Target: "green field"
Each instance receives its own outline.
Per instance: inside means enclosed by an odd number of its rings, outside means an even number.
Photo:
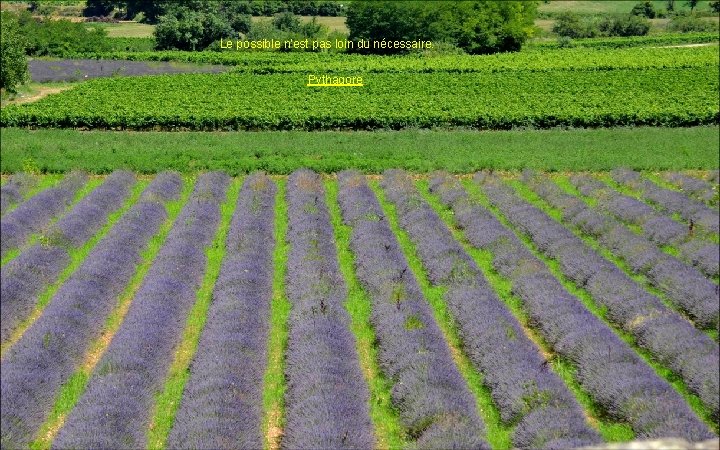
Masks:
[[[555,0],[547,2],[541,2],[537,10],[541,13],[557,13],[570,11],[582,14],[628,14],[638,2],[629,0],[606,0],[594,1],[564,0],[560,1]],[[711,0],[699,0],[695,10],[698,11],[709,11]],[[666,0],[652,0],[655,10],[665,10],[667,5]],[[687,6],[685,1],[676,1],[675,6],[676,10],[689,12],[690,8]]]
[[[465,126],[481,129],[508,129],[516,127],[547,128],[559,126],[590,127],[639,125],[668,126],[686,126],[718,123],[718,67],[701,67],[688,69],[619,70],[587,72],[557,71],[545,73],[458,74],[444,73],[418,74],[406,73],[365,75],[363,87],[307,87],[307,74],[254,75],[250,74],[180,75],[95,79],[31,104],[5,107],[0,113],[0,126],[11,126],[151,130],[155,129],[232,130],[268,130],[397,129]],[[132,93],[143,93],[141,102]]]
[[[465,174],[483,168],[504,170],[530,168],[558,171],[579,170],[608,170],[623,166],[639,169],[713,169],[718,167],[718,126],[685,128],[634,128],[581,130],[512,131],[444,131],[410,130],[394,132],[262,132],[246,133],[170,132],[106,132],[98,131],[2,129],[3,145],[0,151],[0,171],[5,174],[25,170],[45,172],[66,172],[75,168],[95,173],[106,173],[120,167],[144,173],[153,173],[167,169],[193,173],[198,170],[221,169],[233,174],[244,173],[257,169],[285,175],[300,167],[308,167],[321,172],[334,172],[353,167],[368,173],[379,173],[389,168],[402,168],[424,172],[439,169]]]

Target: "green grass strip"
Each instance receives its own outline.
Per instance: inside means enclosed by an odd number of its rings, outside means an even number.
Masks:
[[[503,221],[504,225],[515,232],[538,259],[544,262],[550,271],[569,293],[579,299],[586,308],[603,322],[613,332],[642,358],[658,375],[672,386],[685,400],[696,414],[717,434],[718,426],[712,419],[712,414],[702,403],[699,397],[691,392],[680,376],[665,366],[657,362],[650,352],[638,346],[634,336],[613,324],[607,317],[606,307],[597,304],[590,294],[584,289],[580,288],[563,274],[558,261],[547,257],[539,251],[530,238],[512,225],[507,221]],[[559,221],[559,213],[545,208],[539,198],[527,187],[519,183],[510,181],[510,184],[516,187],[516,191],[521,198],[540,209],[554,219]],[[499,218],[504,216],[498,209],[492,206],[478,187],[469,181],[466,185],[474,198],[484,199],[484,204]]]
[[[42,229],[47,229],[48,229],[62,217],[70,211],[75,205],[96,188],[105,180],[102,178],[90,178],[87,183],[76,192],[72,202],[62,212],[51,219],[47,226]],[[25,243],[16,248],[9,250],[0,261],[0,266],[3,266],[13,259],[20,255],[22,251],[35,244],[43,238],[42,230],[40,232],[31,234]]]
[[[511,280],[499,274],[492,264],[494,256],[491,251],[475,248],[469,243],[460,229],[455,225],[453,211],[428,192],[428,181],[422,180],[417,183],[421,193],[435,211],[444,221],[457,241],[461,244],[463,248],[474,260],[482,271],[489,284],[519,322],[528,338],[539,348],[541,353],[550,363],[551,369],[563,380],[585,412],[587,421],[590,425],[597,430],[606,442],[622,442],[634,439],[634,433],[628,424],[618,422],[608,418],[604,411],[583,388],[576,379],[576,367],[567,359],[555,353],[539,333],[534,330],[530,324],[529,317],[524,309],[522,300],[513,294]]]
[[[670,213],[661,209],[658,205],[646,199],[641,192],[628,186],[616,182],[609,173],[602,173],[595,176],[601,181],[602,181],[612,188],[623,194],[634,198],[645,203],[653,208],[661,214],[667,215],[676,221],[689,225],[687,221],[681,217],[680,213]],[[716,244],[720,244],[720,234],[701,229],[696,227],[695,232],[698,237],[708,240]]]
[[[356,344],[361,368],[370,391],[370,415],[374,426],[377,449],[396,449],[405,447],[408,443],[406,432],[391,401],[392,383],[381,371],[377,362],[376,336],[370,321],[372,307],[370,298],[358,281],[355,272],[355,259],[350,247],[351,227],[343,223],[341,212],[337,199],[338,195],[337,181],[325,180],[326,200],[335,234],[339,264],[348,289],[347,299],[345,305],[351,320],[351,329],[356,339]]]
[[[74,169],[84,169],[91,173],[106,173],[117,167],[144,173],[155,173],[168,168],[189,173],[207,169],[222,169],[233,175],[258,169],[277,174],[289,174],[300,166],[327,173],[352,168],[368,173],[382,173],[385,169],[394,168],[426,172],[442,168],[455,173],[471,173],[480,169],[519,170],[526,168],[556,171],[607,170],[622,166],[637,169],[714,169],[718,167],[717,125],[681,128],[651,127],[622,127],[618,128],[485,131],[462,130],[336,131],[313,132],[287,131],[241,133],[231,132],[138,132],[119,131],[4,128],[0,159],[0,170],[3,174],[21,171],[30,162],[42,173],[65,172]]]
[[[143,251],[141,261],[129,283],[123,292],[119,297],[115,307],[111,313],[106,319],[100,336],[93,341],[82,363],[68,380],[61,387],[56,398],[51,414],[41,428],[35,441],[31,444],[31,448],[37,450],[45,450],[50,449],[53,439],[64,423],[65,419],[84,393],[95,366],[104,353],[121,324],[128,310],[133,299],[153,261],[163,244],[176,218],[183,206],[187,201],[192,191],[194,180],[186,177],[180,199],[166,204],[168,216],[158,232],[150,240],[147,246]],[[149,184],[148,180],[140,183]]]
[[[32,177],[36,177],[38,181],[23,197],[23,199],[19,202],[8,206],[3,216],[13,210],[18,206],[31,198],[38,193],[44,190],[55,186],[58,182],[64,178],[64,176],[60,174],[46,174],[42,175],[38,174],[31,174]],[[3,186],[10,180],[10,176],[6,177],[3,177]]]
[[[221,206],[221,217],[219,226],[212,244],[205,249],[207,260],[205,274],[201,285],[196,294],[196,301],[189,313],[181,341],[176,349],[173,362],[169,368],[167,380],[162,391],[156,395],[151,417],[148,434],[147,447],[151,449],[166,448],[167,440],[175,419],[176,414],[181,402],[184,388],[190,374],[189,368],[198,346],[199,340],[207,318],[207,312],[212,301],[212,295],[215,283],[219,275],[226,249],[226,241],[242,183],[242,178],[234,178],[228,190],[226,200]]]
[[[595,198],[585,196],[570,182],[566,176],[559,175],[552,178],[559,187],[569,194],[575,196],[586,203],[590,207],[598,210],[601,214],[608,215],[624,225],[634,233],[647,239],[641,226],[625,222],[611,214],[607,214],[594,206],[598,203]],[[679,309],[674,304],[663,292],[653,286],[647,281],[647,277],[636,275],[629,266],[623,262],[621,268],[627,275],[632,277],[637,282],[642,281],[646,283],[645,288],[652,293],[660,298],[667,306],[675,309]],[[680,252],[677,247],[670,245],[662,245],[654,243],[648,239],[648,241],[656,245],[663,252],[680,260]],[[719,276],[707,277],[712,280],[717,284]],[[616,257],[619,262],[623,258]]]
[[[270,331],[268,345],[268,364],[264,378],[263,401],[263,434],[265,438],[264,449],[269,450],[279,449],[284,423],[284,398],[286,386],[285,381],[285,354],[288,338],[288,332],[287,323],[291,307],[285,291],[285,281],[289,248],[286,238],[288,224],[287,205],[285,198],[287,179],[277,180],[278,188],[276,196],[275,219],[275,249],[273,255],[273,265],[275,269],[273,281],[273,296],[270,308]]]
[[[0,358],[4,357],[7,351],[20,340],[29,327],[38,319],[47,305],[60,287],[80,266],[88,254],[119,218],[137,199],[144,188],[144,184],[136,183],[130,195],[121,208],[110,214],[106,223],[92,238],[79,247],[66,247],[70,260],[69,264],[65,267],[56,281],[48,286],[39,296],[34,309],[27,318],[21,321],[8,339],[0,345]],[[104,181],[96,178],[85,185],[82,191],[77,194],[73,205]],[[38,234],[31,242],[31,246],[44,239],[43,235]]]
[[[408,235],[399,225],[395,206],[385,198],[384,193],[376,180],[371,180],[369,184],[375,193],[388,220],[388,224],[395,235],[424,295],[431,307],[436,321],[444,336],[456,365],[475,398],[477,409],[486,427],[486,439],[494,450],[507,449],[512,447],[511,437],[513,429],[503,424],[498,410],[492,399],[489,388],[484,385],[482,375],[475,369],[467,356],[463,351],[456,325],[444,302],[445,288],[432,286],[427,278],[427,274],[417,254],[415,246]]]

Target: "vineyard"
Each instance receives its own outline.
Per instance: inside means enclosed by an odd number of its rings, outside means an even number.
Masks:
[[[279,54],[206,52],[195,54],[182,52],[134,54],[135,58],[180,59],[184,55],[203,62],[238,64],[225,74],[188,74],[96,79],[30,104],[5,106],[0,113],[0,126],[128,130],[356,130],[434,128],[510,129],[525,128],[648,126],[680,127],[717,124],[720,119],[718,54],[716,45],[704,47],[678,48],[568,49],[481,56],[453,56],[380,58],[351,55]],[[348,76],[363,74],[364,86],[355,88],[308,88],[308,74],[329,74]],[[143,101],[136,99],[141,92]]]
[[[700,441],[715,438],[720,430],[719,269],[718,170],[586,172],[482,171],[470,176],[436,172],[424,175],[393,169],[372,177],[350,170],[327,176],[301,168],[284,177],[257,172],[236,178],[221,171],[143,175],[119,169],[108,175],[16,173],[2,178],[1,443],[3,448],[551,448],[566,448],[668,436]],[[92,81],[30,109],[2,109],[3,121],[34,117],[59,126],[107,117],[107,126],[207,123],[198,93],[203,75]],[[645,101],[629,70],[612,70],[576,80],[571,72],[538,75],[525,73],[478,87],[483,75],[445,76],[442,83],[424,85],[425,91],[439,90],[451,111],[469,91],[483,102],[521,78],[539,92],[555,88],[560,99],[571,89],[586,89],[585,101],[594,102],[593,93],[616,85],[616,110]],[[656,97],[647,117],[689,113],[705,103],[704,120],[717,120],[717,102],[695,78],[683,95]],[[404,92],[419,92],[423,81],[410,74],[382,74],[383,86],[367,87],[379,97],[404,83]],[[694,72],[643,69],[644,84],[677,83]],[[344,93],[347,103],[334,112],[342,122],[371,103]],[[161,117],[159,106],[181,100],[197,109],[193,118],[178,111]],[[229,87],[261,82],[237,73],[213,78]],[[148,102],[136,104],[120,90],[147,91]],[[717,87],[717,68],[697,68],[693,76],[704,76]],[[239,111],[243,95],[228,96],[227,113]],[[274,101],[253,99],[272,116]],[[392,120],[391,109],[381,101],[373,106]],[[466,97],[464,111],[471,117],[474,105]],[[99,97],[112,104],[89,107]],[[515,107],[534,102],[525,96]],[[263,118],[261,124],[283,123]]]

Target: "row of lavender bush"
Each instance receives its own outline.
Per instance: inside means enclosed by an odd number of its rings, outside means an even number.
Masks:
[[[681,396],[664,381],[626,344],[621,340],[599,319],[584,307],[581,301],[565,289],[544,264],[529,251],[512,231],[508,229],[490,212],[472,201],[456,180],[446,176],[441,176],[432,181],[433,191],[439,194],[442,202],[452,207],[458,225],[464,229],[466,237],[472,245],[492,252],[494,269],[512,282],[512,292],[522,300],[532,325],[555,352],[571,361],[576,367],[576,378],[582,387],[609,416],[630,424],[638,438],[653,437],[681,436],[691,440],[701,440],[713,437],[707,426],[694,415]],[[558,232],[543,219],[544,214],[537,214],[531,206],[521,201],[508,187],[491,180],[484,187],[485,193],[510,221],[515,215],[537,221],[536,237],[546,236],[556,240]],[[484,174],[477,177],[482,181]]]
[[[550,181],[541,177],[535,177],[530,180],[530,184],[540,196],[553,206],[561,210],[564,219],[584,233],[596,237],[601,244],[623,259],[634,272],[646,275],[649,282],[662,291],[701,328],[718,329],[719,306],[717,285],[693,268],[660,250],[646,239],[636,234],[613,218],[605,215],[589,207],[580,199],[564,192],[556,185]],[[588,249],[592,256],[583,261],[594,269],[595,261],[602,262],[603,268],[618,270],[615,265]],[[632,284],[628,277],[625,284]],[[586,284],[585,280],[580,280],[581,284]],[[564,227],[557,223],[556,227]],[[588,263],[592,258],[593,264]]]
[[[375,196],[363,177],[354,172],[339,173],[339,200],[344,222],[352,228],[350,244],[355,256],[355,266],[359,281],[369,294],[372,303],[371,320],[377,338],[379,366],[393,384],[391,398],[410,437],[419,448],[486,448],[484,425],[477,414],[474,398],[454,363],[450,350],[427,302],[422,293]]]
[[[246,179],[240,193],[225,245],[226,251],[214,289],[208,315],[190,371],[190,376],[167,444],[169,448],[212,449],[235,448],[263,448],[262,405],[263,377],[267,362],[267,339],[269,327],[270,302],[272,297],[275,185],[266,175],[254,174]]]
[[[23,203],[0,219],[0,255],[5,256],[6,252],[24,244],[31,234],[38,232],[48,225],[53,218],[64,211],[73,201],[76,193],[87,182],[87,174],[76,172],[71,172],[57,186],[44,190]]]
[[[0,337],[4,343],[19,322],[27,317],[33,309],[41,292],[50,284],[56,281],[62,271],[70,262],[68,249],[80,247],[88,240],[105,224],[110,213],[120,208],[128,197],[132,186],[135,182],[135,177],[132,173],[119,171],[110,175],[104,183],[85,197],[57,222],[47,234],[47,239],[31,247],[9,262],[2,270],[0,303],[2,311],[2,319],[0,323]]]
[[[26,447],[50,413],[57,391],[76,369],[93,341],[100,335],[104,321],[116,304],[116,300],[132,277],[141,258],[141,253],[167,216],[164,205],[158,200],[167,201],[179,197],[181,178],[176,174],[159,174],[148,187],[139,201],[125,214],[89,254],[82,264],[60,288],[39,318],[3,358],[0,385],[2,403],[1,416],[1,434],[2,447]]]
[[[474,261],[454,238],[442,220],[416,190],[408,174],[400,171],[386,171],[382,181],[388,197],[396,206],[401,226],[409,233],[426,268],[430,280],[433,285],[446,287],[445,301],[457,327],[464,349],[490,389],[493,399],[498,406],[503,422],[514,424],[513,443],[517,448],[576,448],[601,442],[599,435],[586,424],[582,410],[568,389],[557,375],[553,373],[535,345],[526,337],[521,326],[490,286]]]
[[[663,175],[665,179],[693,197],[711,205],[717,205],[718,201],[718,194],[717,183],[713,183],[691,176],[678,172],[670,172]]]
[[[8,181],[8,182],[0,187],[0,215],[3,215],[10,210],[10,208],[22,202],[29,192],[37,183],[37,178],[27,173],[20,172],[13,175]]]
[[[604,183],[587,174],[577,174],[570,177],[571,182],[583,195],[596,198],[599,209],[626,223],[639,225],[643,227],[644,235],[650,241],[660,245],[677,245],[679,250],[679,257],[684,261],[694,266],[708,276],[717,276],[720,264],[720,250],[717,245],[692,232],[689,227],[673,220],[669,217],[656,211],[653,207],[635,198],[621,194]],[[656,255],[654,250],[647,250],[653,256],[634,262],[641,265],[640,270],[648,271],[648,259],[656,262],[668,258]],[[633,239],[635,245],[646,247],[651,244],[642,241],[639,237]],[[609,229],[616,228],[620,225],[606,219],[605,228]],[[628,231],[617,229],[624,236]],[[637,250],[634,254],[644,253]]]
[[[641,174],[635,171],[626,169],[617,169],[612,171],[612,178],[618,183],[632,188],[640,192],[643,198],[662,210],[672,214],[678,213],[683,219],[712,233],[720,233],[720,219],[717,212],[701,202],[692,199],[683,193],[660,187],[649,180],[642,178]]]
[[[344,307],[347,290],[337,259],[332,227],[325,199],[322,178],[315,173],[307,170],[297,170],[288,178],[287,196],[289,221],[287,239],[290,245],[287,270],[286,288],[292,307],[288,322],[288,346],[286,356],[286,422],[283,439],[283,448],[372,448],[375,444],[369,413],[369,391],[361,373],[353,336],[349,328],[349,317]]]
[[[585,288],[599,304],[608,309],[608,319],[634,336],[639,344],[648,350],[662,363],[680,375],[713,413],[717,414],[720,391],[720,362],[718,345],[684,318],[669,308],[658,298],[643,289],[615,265],[601,256],[563,226],[535,209],[531,215],[509,218],[529,234],[543,252],[559,261],[562,272],[579,286]],[[550,204],[562,210],[566,221],[579,226],[581,230],[591,232],[616,253],[626,257],[630,264],[639,260],[661,259],[664,253],[612,219],[587,206],[583,201],[565,192],[550,180],[536,178],[529,181],[530,186]],[[675,264],[659,263],[675,269],[679,275],[687,273],[686,284],[713,283],[698,274],[688,274],[687,266],[675,260]],[[546,230],[555,230],[549,235],[537,236]],[[656,268],[648,273],[651,280]]]
[[[192,194],[175,221],[173,227],[133,299],[126,316],[103,356],[95,368],[84,393],[68,417],[52,445],[56,448],[141,448],[146,446],[151,407],[155,395],[161,390],[176,347],[181,338],[187,314],[196,300],[196,291],[200,286],[206,267],[206,248],[211,244],[220,221],[220,206],[224,200],[230,177],[220,171],[200,175]]]

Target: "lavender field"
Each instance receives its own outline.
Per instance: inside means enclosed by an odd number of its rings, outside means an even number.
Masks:
[[[303,168],[286,177],[257,173],[233,178],[222,172],[138,174],[120,170],[103,177],[75,171],[62,176],[20,173],[2,178],[0,236],[2,253],[0,374],[1,448],[290,448],[409,448],[558,449],[671,437],[693,442],[716,440],[720,429],[720,256],[719,171],[505,172],[481,172],[461,176],[438,172],[424,175],[391,169],[376,177],[349,170],[328,177]]]

